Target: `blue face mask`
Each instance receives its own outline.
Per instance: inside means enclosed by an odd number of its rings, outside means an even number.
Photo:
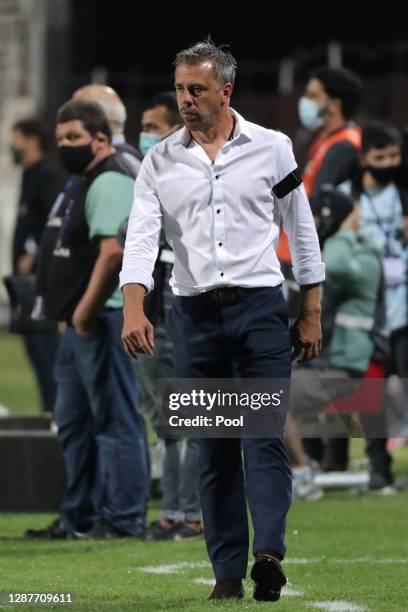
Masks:
[[[307,129],[311,130],[316,129],[323,125],[324,119],[320,115],[320,110],[316,102],[307,98],[303,96],[300,99],[298,105],[298,112],[299,118],[303,126]]]
[[[161,141],[162,137],[158,135],[142,132],[139,137],[139,149],[144,156],[150,149]]]

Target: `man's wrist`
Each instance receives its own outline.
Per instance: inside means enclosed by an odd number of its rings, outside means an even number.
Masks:
[[[90,312],[88,308],[80,303],[79,303],[76,308],[73,315],[72,319],[79,323],[84,323],[88,322],[92,320],[94,316],[94,313]]]
[[[300,308],[300,314],[305,316],[320,315],[321,313],[321,309],[320,305],[318,306],[304,306]]]
[[[305,317],[316,317],[320,316],[321,312],[320,295],[320,284],[315,282],[314,284],[306,285],[300,287],[301,296],[300,311],[300,316]]]

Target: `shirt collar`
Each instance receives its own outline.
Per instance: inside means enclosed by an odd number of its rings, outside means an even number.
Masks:
[[[251,141],[252,138],[248,122],[237,112],[233,108],[229,108],[231,114],[236,120],[232,141],[238,141],[242,139],[244,141]],[[191,135],[189,130],[185,127],[180,130],[179,143],[187,147],[188,147],[191,141]]]
[[[114,134],[112,137],[112,144],[113,146],[126,143],[125,142],[125,138],[124,134]]]

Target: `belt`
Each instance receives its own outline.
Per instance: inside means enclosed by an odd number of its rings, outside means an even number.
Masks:
[[[200,303],[214,304],[222,306],[235,304],[241,301],[246,296],[262,288],[259,287],[246,288],[236,286],[232,287],[226,287],[218,288],[186,298],[189,300],[193,300]]]

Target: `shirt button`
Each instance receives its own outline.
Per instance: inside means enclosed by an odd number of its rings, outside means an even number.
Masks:
[[[219,247],[223,246],[222,245],[222,242],[219,242]]]
[[[219,175],[217,175],[214,177],[218,180],[219,179]]]
[[[222,272],[220,273],[221,277],[224,276],[224,273]]]
[[[220,212],[220,209],[217,209],[216,213],[217,211],[217,214],[220,214],[221,210]]]

